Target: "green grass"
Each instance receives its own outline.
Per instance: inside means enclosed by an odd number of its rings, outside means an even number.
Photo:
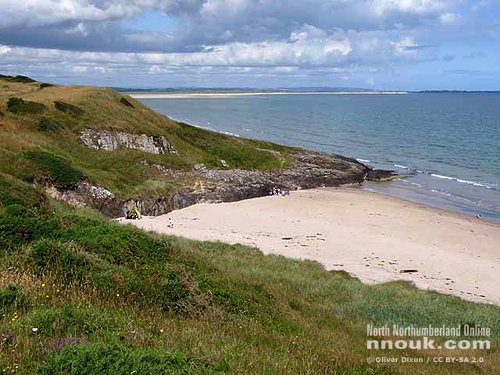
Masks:
[[[75,168],[65,159],[43,151],[29,151],[22,154],[25,158],[34,163],[35,170],[51,181],[56,187],[63,188],[70,188],[75,186],[78,182],[84,178],[84,174],[79,170]]]
[[[162,175],[154,165],[175,170],[191,171],[196,164],[204,163],[208,168],[225,168],[225,163],[231,168],[255,170],[274,170],[289,167],[293,161],[289,154],[295,149],[266,142],[233,137],[179,123],[151,110],[138,101],[110,90],[87,87],[49,86],[33,83],[14,82],[9,78],[0,78],[3,85],[0,91],[0,112],[6,113],[0,120],[3,129],[0,133],[0,171],[30,181],[30,167],[21,159],[26,152],[42,152],[62,158],[87,177],[90,182],[104,187],[120,197],[125,198],[150,194],[147,181],[163,181],[162,195],[172,195],[191,181],[175,181]],[[85,146],[79,138],[82,131],[89,128],[112,130],[134,133],[163,136],[172,144],[179,154],[154,155],[136,150],[124,149],[107,152],[94,150]],[[52,180],[47,169],[39,169],[37,178]],[[30,116],[18,116],[22,113]]]
[[[466,302],[455,297],[418,290],[404,283],[369,286],[340,272],[328,272],[315,262],[302,262],[276,256],[265,256],[258,251],[242,246],[151,235],[131,227],[114,223],[89,210],[74,210],[58,202],[48,200],[35,191],[28,194],[26,190],[35,188],[4,176],[0,181],[3,190],[11,192],[0,197],[0,301],[0,337],[7,338],[0,351],[0,369],[22,373],[69,373],[92,374],[97,372],[123,374],[133,371],[154,374],[173,373],[292,374],[469,374],[471,367],[452,365],[367,365],[364,358],[371,354],[365,348],[366,324],[401,324],[428,325],[478,323],[491,327],[497,343],[500,330],[500,313],[497,307]],[[486,362],[477,368],[479,373],[492,375],[500,357],[496,344],[491,351],[482,353]],[[31,197],[21,206],[17,198],[24,194]],[[451,351],[440,354],[452,355],[465,354]],[[399,355],[403,353],[389,352],[385,355]]]
[[[75,209],[45,196],[44,185],[49,183],[62,188],[71,188],[83,177],[124,197],[167,197],[191,181],[166,179],[152,164],[159,164],[165,168],[189,170],[197,163],[204,163],[209,167],[222,167],[221,158],[232,168],[267,170],[283,168],[290,164],[292,148],[210,132],[172,121],[127,97],[130,106],[123,103],[123,96],[110,90],[81,87],[41,87],[39,83],[0,77],[0,110],[4,113],[0,123],[0,373],[39,374],[128,374],[133,373],[156,374],[340,374],[344,375],[400,374],[495,374],[500,366],[498,343],[500,328],[500,312],[497,307],[463,301],[455,297],[418,290],[406,283],[366,285],[342,272],[327,272],[317,263],[264,255],[258,250],[238,245],[195,241],[147,233],[132,227],[115,223],[88,209]],[[492,350],[479,353],[468,351],[434,351],[432,355],[461,356],[484,356],[484,363],[477,365],[454,364],[392,365],[366,364],[366,357],[374,354],[366,349],[366,324],[456,325],[478,323],[489,326],[494,333]],[[179,155],[151,155],[136,150],[98,151],[87,148],[78,139],[80,132],[87,127],[162,135],[179,151]],[[45,105],[43,116],[35,113],[23,116],[5,110],[10,97],[22,97],[23,103],[31,101]],[[67,106],[62,110],[56,109],[53,102],[62,102],[81,109],[78,115]],[[383,353],[389,356],[420,355],[409,350]]]

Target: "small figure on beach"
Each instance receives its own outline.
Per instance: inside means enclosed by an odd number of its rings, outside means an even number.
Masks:
[[[276,196],[283,196],[290,195],[290,189],[285,187],[279,187],[275,186],[271,188],[269,192],[269,195]]]
[[[173,230],[174,226],[174,223],[171,217],[169,217],[169,219],[168,228],[172,228]]]

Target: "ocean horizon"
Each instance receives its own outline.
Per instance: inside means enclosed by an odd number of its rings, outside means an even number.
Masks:
[[[145,105],[174,119],[204,128],[232,135],[269,141],[352,157],[374,168],[391,169],[407,177],[390,183],[364,183],[363,188],[395,196],[431,206],[455,211],[470,215],[478,215],[491,220],[500,221],[500,120],[499,93],[471,93],[447,92],[407,93],[403,95],[373,95],[321,93],[314,95],[295,93],[291,95],[276,95],[268,94],[237,96],[178,97],[139,98]]]

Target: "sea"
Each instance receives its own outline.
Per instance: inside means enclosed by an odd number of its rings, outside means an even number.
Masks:
[[[394,170],[406,177],[387,183],[364,183],[362,188],[395,196],[434,207],[443,208],[500,222],[500,93],[474,93],[436,92],[431,93],[383,94],[354,94],[310,93],[247,95],[141,99],[147,106],[172,118],[200,127],[242,137],[259,139],[352,157],[371,167]]]

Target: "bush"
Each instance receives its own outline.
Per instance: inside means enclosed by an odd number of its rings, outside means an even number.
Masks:
[[[30,151],[24,153],[24,157],[33,162],[39,171],[43,173],[45,178],[48,178],[57,188],[71,188],[75,186],[78,181],[82,180],[84,176],[82,172],[74,168],[67,160],[49,153],[41,151]]]
[[[11,284],[4,288],[0,288],[0,320],[4,313],[11,309],[18,310],[26,310],[29,305],[29,299],[25,291],[22,286],[15,284]]]
[[[7,107],[10,108],[14,106],[16,106],[24,103],[24,100],[18,97],[10,97],[7,103]]]
[[[19,180],[7,175],[0,174],[0,206],[8,207],[9,206],[18,205],[26,207],[36,207],[40,205],[44,199],[44,196],[36,189],[30,185],[22,182]]]
[[[125,106],[130,108],[134,108],[134,106],[130,101],[125,98],[121,98],[120,101],[121,104]]]
[[[98,254],[102,259],[115,264],[122,265],[135,266],[148,263],[154,259],[155,263],[159,263],[167,260],[169,255],[172,251],[172,246],[170,242],[162,238],[156,238],[145,233],[116,223],[108,223],[98,220],[74,215],[65,219],[72,224],[63,234],[63,238],[68,241],[72,240],[82,246],[88,251]]]
[[[67,346],[61,350],[52,352],[47,362],[36,369],[35,374],[46,375],[58,373],[97,375],[107,374],[111,375],[120,374],[148,374],[152,375],[177,374],[208,374],[228,370],[226,365],[212,365],[194,361],[178,353],[169,353],[157,348],[132,348],[119,344],[104,344],[98,343],[96,344]]]
[[[49,83],[41,83],[40,85],[40,89],[51,87],[55,86],[54,85]]]
[[[56,109],[57,109],[63,112],[70,114],[74,116],[79,116],[85,112],[80,108],[74,105],[67,103],[59,101],[55,101],[54,104]]]
[[[46,109],[45,105],[40,103],[35,102],[25,101],[21,98],[13,97],[8,100],[7,107],[8,111],[17,114],[27,114],[25,113],[34,114],[38,114],[42,112]]]
[[[24,207],[20,205],[9,205],[0,216],[0,246],[8,249],[13,249],[18,248],[25,244],[45,236],[54,235],[59,226],[58,219],[54,217],[47,217],[42,214],[36,212],[37,210]]]
[[[16,75],[18,76],[12,77],[9,79],[13,82],[24,83],[32,83],[37,82],[37,81],[29,77],[21,75]]]
[[[53,132],[62,130],[64,127],[62,124],[55,120],[43,117],[40,121],[38,125],[38,130],[41,131],[49,131]]]
[[[180,273],[173,270],[168,270],[166,283],[163,286],[163,310],[169,311],[182,312],[187,305],[194,305],[194,299],[192,287],[192,278],[188,274],[183,277]]]

